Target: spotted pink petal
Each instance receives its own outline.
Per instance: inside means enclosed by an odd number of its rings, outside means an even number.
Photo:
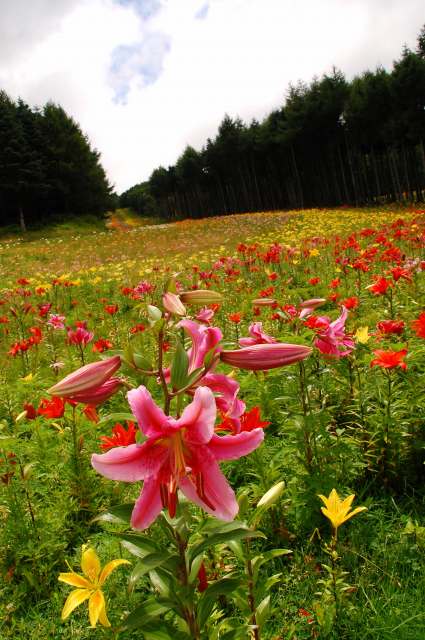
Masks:
[[[226,521],[230,521],[234,519],[238,512],[239,508],[234,492],[228,483],[215,460],[210,456],[205,456],[202,472],[204,487],[204,491],[209,504],[207,504],[200,498],[192,481],[187,477],[183,478],[179,483],[179,487],[188,499],[202,508],[208,513],[219,519]],[[209,505],[214,507],[212,509]]]
[[[208,445],[209,451],[213,454],[217,461],[226,460],[235,460],[252,452],[264,441],[264,431],[260,427],[249,432],[248,431],[242,432],[236,435],[219,436],[214,434]]]
[[[168,450],[152,441],[148,441],[141,445],[137,444],[129,445],[125,447],[115,447],[103,454],[93,454],[91,460],[92,466],[102,475],[112,480],[130,482],[140,481],[151,476],[156,475],[168,456]]]
[[[144,481],[142,492],[136,502],[132,513],[130,525],[135,529],[141,530],[150,526],[161,512],[163,506],[162,504],[160,492],[160,485],[157,480],[158,479],[150,478]]]
[[[204,444],[209,442],[214,432],[214,426],[216,418],[216,406],[214,397],[212,391],[206,387],[198,387],[195,392],[193,400],[184,410],[181,417],[176,421],[175,426],[179,428],[186,428],[184,439],[191,444]]]
[[[130,390],[127,395],[128,401],[133,413],[137,420],[142,433],[149,437],[157,437],[163,435],[165,427],[169,424],[170,418],[166,416],[160,407],[156,405],[146,387],[142,385],[135,389]]]

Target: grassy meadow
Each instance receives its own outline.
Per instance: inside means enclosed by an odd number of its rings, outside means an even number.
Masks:
[[[232,215],[165,224],[133,218],[125,209],[101,222],[73,223],[24,236],[9,231],[0,240],[0,639],[110,638],[160,640],[255,638],[269,640],[346,639],[419,640],[425,636],[425,511],[424,474],[425,422],[425,209],[386,207],[303,210]],[[156,403],[178,419],[203,387],[203,378],[220,374],[233,389],[231,398],[211,383],[218,410],[211,429],[224,438],[265,438],[251,453],[223,458],[222,469],[240,505],[235,525],[224,525],[161,479],[162,514],[136,535],[128,519],[142,484],[109,479],[90,465],[91,456],[146,443],[125,395],[143,384]],[[95,549],[103,565],[118,558],[127,560],[101,586],[77,588],[104,592],[109,623],[90,624],[86,599],[62,621],[60,615],[71,588],[57,577],[65,572],[81,574],[80,563],[86,549]],[[120,354],[117,389],[100,401],[76,395],[50,395],[47,391],[74,370]],[[238,352],[247,347],[253,345],[287,343],[309,348],[307,356],[281,366],[238,367]],[[173,457],[171,480],[186,481],[189,447],[183,427],[183,468]],[[349,505],[328,500],[334,488],[342,499],[355,494],[351,508],[366,507],[350,517]],[[194,499],[214,512],[208,487],[200,485]],[[189,292],[205,291],[204,303],[195,305]],[[174,435],[166,435],[159,446],[172,448]],[[195,353],[203,348],[203,360],[195,365]],[[215,344],[199,347],[207,334]]]

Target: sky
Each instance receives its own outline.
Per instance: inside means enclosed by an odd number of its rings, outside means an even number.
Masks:
[[[333,65],[344,72],[349,79],[365,70],[381,65],[388,69],[400,55],[403,44],[415,49],[417,36],[425,21],[424,0],[0,0],[0,87],[14,99],[20,97],[32,106],[41,106],[50,101],[60,104],[80,125],[92,144],[101,154],[101,160],[110,181],[118,193],[148,178],[156,167],[173,165],[188,144],[200,149],[209,137],[213,138],[225,114],[248,121],[255,117],[260,120],[284,103],[289,85],[331,72]]]

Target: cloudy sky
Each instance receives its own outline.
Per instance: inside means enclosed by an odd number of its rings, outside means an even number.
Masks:
[[[0,0],[0,86],[13,98],[21,97],[31,105],[42,105],[49,100],[59,103],[78,121],[94,146],[99,150],[110,180],[119,192],[147,178],[156,166],[173,164],[188,143],[200,149],[208,136],[214,136],[224,113],[248,120],[254,117],[262,118],[283,102],[289,83],[302,79],[307,81],[330,70],[334,64],[350,78],[363,70],[381,65],[388,68],[400,54],[403,43],[415,48],[417,34],[425,21],[424,0]]]

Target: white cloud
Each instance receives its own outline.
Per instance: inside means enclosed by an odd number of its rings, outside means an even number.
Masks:
[[[248,120],[254,117],[263,118],[271,109],[281,105],[289,83],[330,71],[333,63],[350,77],[378,64],[390,67],[392,60],[399,56],[404,42],[413,47],[423,20],[423,0],[311,0],[189,0],[37,0],[14,0],[9,6],[0,27],[0,85],[14,97],[21,96],[31,104],[41,104],[50,99],[60,103],[76,119],[102,154],[102,160],[111,180],[120,191],[147,177],[156,166],[173,164],[187,143],[199,147],[215,133],[224,113]],[[24,7],[32,8],[24,21]]]

